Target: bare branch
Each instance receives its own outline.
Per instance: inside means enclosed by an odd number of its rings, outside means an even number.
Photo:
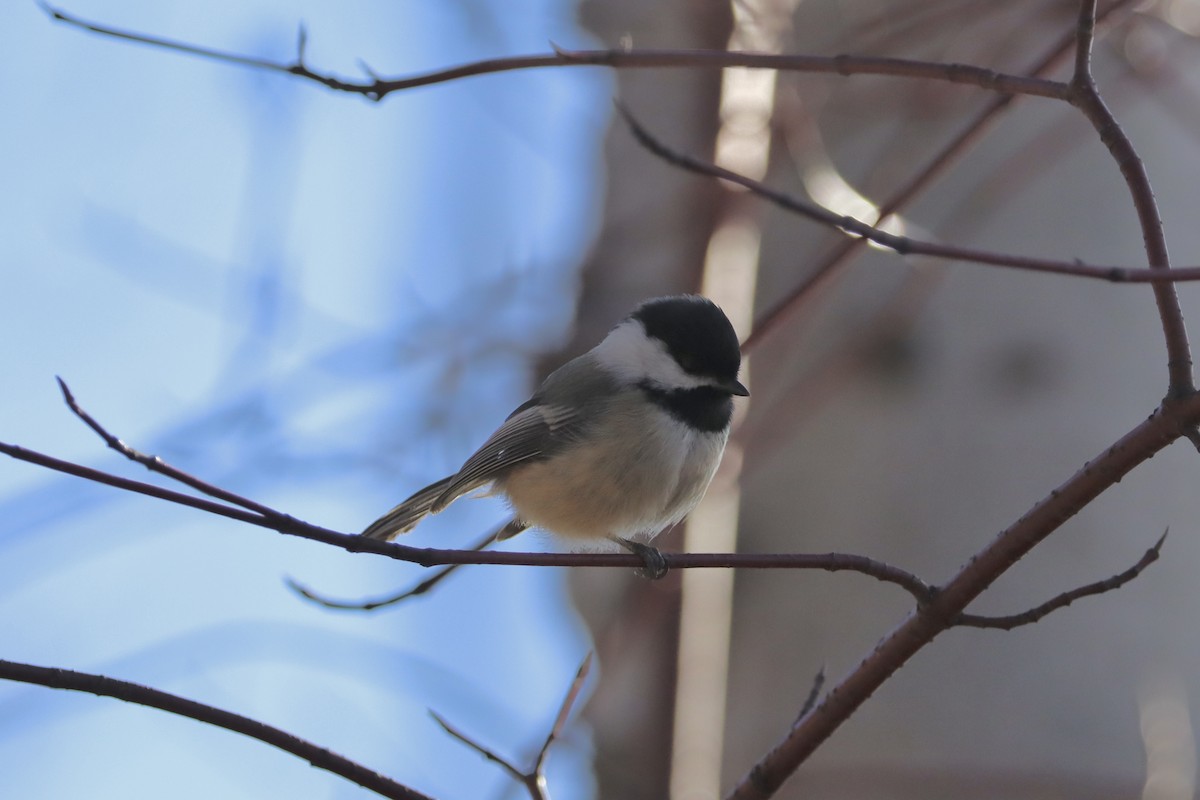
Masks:
[[[434,720],[449,734],[502,768],[516,781],[526,788],[532,800],[549,800],[544,773],[545,760],[552,744],[561,737],[572,708],[577,700],[588,675],[594,655],[590,651],[580,666],[560,706],[557,716],[538,753],[531,768],[525,772],[489,748],[477,742],[456,728],[434,711],[428,711]]]
[[[902,255],[919,255],[1029,271],[1095,279],[1118,283],[1167,283],[1200,280],[1200,267],[1173,270],[1169,273],[1156,269],[1088,265],[1075,261],[1068,262],[1021,256],[939,244],[895,235],[849,216],[837,214],[815,204],[804,201],[710,162],[675,151],[650,134],[623,104],[618,103],[617,107],[636,139],[650,152],[672,165],[694,173],[725,180],[740,186],[784,209],[816,222],[883,245]]]
[[[894,58],[840,55],[830,57],[702,50],[569,50],[555,47],[553,53],[489,59],[403,78],[382,79],[367,71],[370,82],[349,81],[312,71],[304,62],[303,38],[297,60],[290,64],[241,55],[90,22],[37,0],[42,9],[53,19],[90,32],[212,60],[287,74],[313,81],[333,90],[360,95],[377,101],[394,92],[477,76],[525,69],[599,66],[619,69],[640,68],[711,68],[741,67],[839,75],[870,75],[932,80],[971,85],[996,92],[1063,99],[1068,91],[1066,83],[999,73],[989,69],[963,64],[947,64]]]
[[[1138,562],[1128,569],[1114,576],[1065,592],[1034,608],[1022,613],[1004,616],[987,616],[961,613],[953,625],[959,626],[990,629],[1011,630],[1018,627],[1035,623],[1055,611],[1068,606],[1076,600],[1113,591],[1135,579],[1151,564],[1158,560],[1169,529],[1167,529],[1151,548],[1146,551]]]
[[[1186,438],[1200,451],[1200,429],[1195,425],[1184,426],[1181,434]]]
[[[875,221],[876,225],[907,206],[974,146],[996,122],[1018,96],[1009,94],[998,96],[976,114],[974,118],[924,166],[915,172],[911,178],[882,202]],[[753,330],[742,346],[748,353],[785,319],[797,311],[814,288],[837,270],[850,263],[869,240],[862,238],[850,238],[845,240],[818,264],[804,281],[775,302],[756,322]],[[1072,31],[1064,34],[1035,64],[1028,72],[1029,77],[1040,78],[1050,74],[1074,49],[1076,34]],[[1133,0],[1116,0],[1103,10],[1096,21],[1110,25],[1125,15],[1133,5]]]
[[[445,732],[501,767],[512,777],[520,783],[525,784],[525,775],[514,765],[509,761],[488,748],[478,743],[452,725],[435,711],[431,709],[427,711],[431,716]],[[539,795],[535,795],[535,800],[545,800]]]
[[[942,632],[954,625],[969,604],[1010,567],[1084,507],[1142,463],[1182,436],[1182,429],[1200,419],[1200,396],[1194,393],[1182,399],[1167,401],[1146,419],[1088,463],[1005,530],[966,563],[957,574],[891,632],[797,724],[739,781],[728,797],[732,800],[759,800],[772,796],[796,769],[894,673]]]
[[[286,518],[281,512],[206,482],[168,464],[158,456],[143,453],[133,448],[107,430],[80,406],[66,382],[61,377],[55,376],[65,402],[73,413],[104,440],[109,447],[129,459],[143,465],[149,470],[159,473],[217,499],[245,508],[269,518]]]
[[[801,707],[794,724],[799,724],[815,706],[820,694],[826,680],[826,667],[823,665],[814,677],[809,693]]]
[[[374,600],[358,601],[335,600],[318,594],[290,577],[285,577],[285,585],[305,599],[324,607],[336,610],[364,611],[368,612],[395,605],[407,599],[425,594],[434,588],[463,564],[455,564],[438,569],[433,575],[410,588],[395,594]],[[507,523],[491,531],[467,549],[477,552],[482,550],[495,540],[497,533],[507,527]]]
[[[331,772],[385,797],[400,800],[432,800],[427,796],[345,757],[274,727],[240,715],[149,687],[101,675],[0,660],[0,679],[15,681],[115,698],[127,702],[150,707],[202,722],[256,739],[307,761],[315,767]]]
[[[1137,214],[1150,269],[1161,274],[1170,274],[1170,260],[1160,215],[1145,167],[1129,139],[1099,94],[1091,72],[1091,51],[1094,39],[1097,0],[1081,0],[1078,20],[1075,71],[1071,83],[1070,102],[1081,111],[1095,129],[1101,141],[1109,150],[1127,184]],[[1155,281],[1153,288],[1167,349],[1169,378],[1168,397],[1182,397],[1195,391],[1189,342],[1176,289],[1171,283]]]
[[[590,651],[581,664],[560,706],[559,712],[551,729],[544,741],[535,760],[534,774],[541,775],[547,754],[554,741],[561,738],[572,709],[576,702],[589,674],[594,654]]]
[[[72,409],[115,449],[155,471],[231,503],[217,502],[93,469],[12,444],[0,442],[0,453],[46,468],[197,509],[297,537],[328,544],[354,553],[372,553],[428,567],[439,565],[492,564],[543,566],[642,567],[642,561],[635,555],[623,553],[530,553],[478,550],[419,548],[340,532],[308,523],[203,481],[173,467],[158,457],[148,456],[124,443],[83,411],[60,380]],[[833,572],[853,571],[902,587],[921,602],[929,596],[931,588],[916,576],[900,568],[859,555],[834,553],[824,554],[663,554],[669,568],[815,569]],[[292,588],[318,602],[325,600],[295,583]],[[337,601],[329,601],[331,607],[340,607]],[[261,513],[249,509],[264,509]],[[431,579],[435,582],[445,575]]]

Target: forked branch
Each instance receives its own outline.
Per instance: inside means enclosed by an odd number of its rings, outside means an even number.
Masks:
[[[1077,600],[1110,592],[1120,588],[1135,579],[1151,564],[1159,559],[1168,531],[1164,531],[1161,537],[1143,555],[1137,563],[1122,572],[1103,580],[1097,581],[1060,594],[1046,602],[1019,614],[1000,616],[989,616],[961,613],[954,622],[954,626],[1006,630],[1010,630],[1037,622],[1056,611],[1067,607]]]
[[[440,715],[431,710],[430,714],[444,731],[499,766],[517,782],[525,788],[532,800],[549,800],[544,772],[545,762],[551,746],[560,739],[588,675],[594,654],[589,653],[580,666],[560,706],[554,723],[544,740],[531,766],[524,770],[518,767],[510,760],[504,757],[460,731]]]

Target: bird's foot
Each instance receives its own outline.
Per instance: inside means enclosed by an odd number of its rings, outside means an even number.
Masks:
[[[658,549],[646,544],[621,537],[616,537],[616,541],[623,547],[641,559],[643,566],[634,571],[637,575],[652,580],[662,579],[668,572],[668,565],[666,559]]]

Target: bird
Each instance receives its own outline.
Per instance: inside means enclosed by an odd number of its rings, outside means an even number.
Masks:
[[[506,497],[515,517],[496,536],[502,540],[534,526],[581,545],[612,541],[643,558],[643,573],[656,578],[666,573],[666,559],[646,542],[683,519],[703,498],[725,450],[733,413],[733,397],[750,395],[738,378],[742,362],[738,338],[726,314],[713,301],[698,295],[682,294],[651,299],[640,304],[595,347],[556,369],[454,473],[420,490],[363,529],[361,536],[388,542],[463,496],[483,490]]]

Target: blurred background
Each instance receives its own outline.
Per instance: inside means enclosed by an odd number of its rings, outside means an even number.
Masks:
[[[1015,518],[1151,411],[1167,385],[1162,338],[1150,290],[913,259],[865,248],[711,180],[681,173],[640,148],[612,113],[617,96],[670,147],[724,164],[838,211],[869,220],[996,99],[970,87],[896,79],[690,70],[547,69],[486,76],[392,95],[377,104],[289,78],[96,37],[55,23],[32,1],[0,6],[2,274],[0,439],[143,480],[158,480],[109,450],[62,406],[55,375],[114,433],[192,473],[317,524],[354,532],[425,483],[452,471],[549,369],[593,344],[641,299],[700,288],[727,307],[743,337],[822,268],[835,265],[755,343],[748,366],[753,395],[697,526],[662,539],[668,549],[862,553],[941,581]],[[426,577],[422,569],[309,543],[4,460],[0,466],[0,658],[109,674],[233,710],[304,736],[440,799],[524,797],[505,774],[440,731],[428,710],[521,763],[535,755],[581,659],[598,651],[581,718],[551,752],[548,776],[555,799],[718,797],[788,730],[821,667],[836,681],[911,609],[908,595],[856,575],[781,571],[676,575],[652,584],[615,569],[464,568],[431,594],[371,614],[323,610],[286,589],[288,576],[336,599],[376,599]],[[1128,567],[1169,526],[1165,557],[1131,585],[1012,632],[952,630],[903,667],[779,794],[791,798],[1192,798],[1196,792],[1194,722],[1200,667],[1194,565],[1200,561],[1196,452],[1177,443],[1099,499],[1001,580],[972,611],[1009,614]],[[1072,31],[1074,1],[842,0],[547,0],[329,4],[309,1],[191,4],[79,0],[63,9],[96,22],[269,59],[292,60],[303,23],[310,67],[345,77],[405,75],[490,57],[589,47],[735,48],[828,55],[844,52],[963,62],[1026,74]],[[30,686],[0,684],[0,797],[359,798],[369,793],[259,743],[148,709]],[[1022,99],[890,224],[917,238],[1100,264],[1142,264],[1141,236],[1119,172],[1088,125],[1064,104]],[[1200,1],[1122,3],[1096,48],[1098,84],[1148,166],[1177,264],[1197,265]],[[499,502],[459,503],[410,535],[418,546],[465,546],[506,516]],[[553,549],[554,542],[526,533],[506,548]],[[1200,293],[1181,286],[1185,314]]]

